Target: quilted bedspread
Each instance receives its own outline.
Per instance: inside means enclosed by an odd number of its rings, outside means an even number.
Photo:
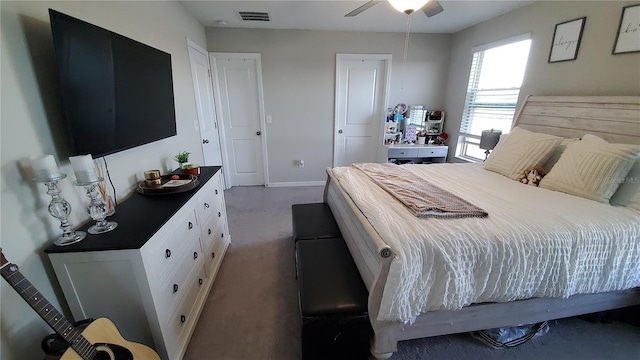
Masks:
[[[574,294],[621,290],[640,286],[640,213],[631,209],[612,206],[562,193],[525,185],[485,170],[478,164],[434,164],[430,165],[402,165],[408,170],[423,178],[487,211],[488,218],[435,219],[414,217],[407,208],[374,183],[361,171],[349,167],[333,168],[335,176],[381,237],[395,252],[377,320],[396,320],[410,323],[422,312],[437,310],[454,310],[473,303],[490,302],[504,302],[534,297],[567,297]]]

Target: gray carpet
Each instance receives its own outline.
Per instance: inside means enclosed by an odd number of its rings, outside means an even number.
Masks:
[[[186,360],[213,359],[217,360],[272,359],[301,359],[301,322],[298,309],[291,222],[291,204],[321,202],[323,187],[272,188],[256,187],[236,187],[225,192],[227,211],[232,243],[228,250],[185,355]],[[602,324],[572,318],[550,322],[550,333],[518,347],[505,350],[494,350],[476,341],[466,334],[444,336],[399,342],[398,351],[391,359],[610,359],[640,359],[640,328],[624,323]]]

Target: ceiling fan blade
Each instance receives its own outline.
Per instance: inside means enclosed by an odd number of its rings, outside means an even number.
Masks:
[[[431,17],[436,15],[443,11],[444,10],[438,1],[434,0],[427,2],[427,4],[421,10],[425,13],[427,17]]]
[[[353,17],[357,15],[378,4],[379,0],[370,0],[370,1],[350,12],[345,15],[345,17]]]

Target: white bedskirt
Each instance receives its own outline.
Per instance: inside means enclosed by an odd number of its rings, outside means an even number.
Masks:
[[[498,174],[484,170],[480,164],[432,164],[428,165],[402,165],[407,169],[448,191],[458,195],[490,213],[488,218],[444,219],[420,219],[412,215],[404,206],[375,184],[363,173],[352,167],[333,168],[334,175],[384,241],[392,248],[396,255],[391,266],[377,320],[412,322],[420,313],[435,310],[455,310],[472,303],[509,301],[534,297],[566,297],[575,294],[621,290],[640,286],[640,213],[630,209],[611,206],[573,196],[521,184]]]

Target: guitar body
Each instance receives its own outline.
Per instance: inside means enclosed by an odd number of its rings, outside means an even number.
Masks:
[[[128,341],[122,337],[113,322],[106,318],[99,318],[94,321],[82,332],[82,336],[95,346],[99,353],[98,359],[113,360],[161,360],[155,351],[147,346],[137,343]],[[73,349],[69,348],[62,356],[59,360],[84,360]]]

